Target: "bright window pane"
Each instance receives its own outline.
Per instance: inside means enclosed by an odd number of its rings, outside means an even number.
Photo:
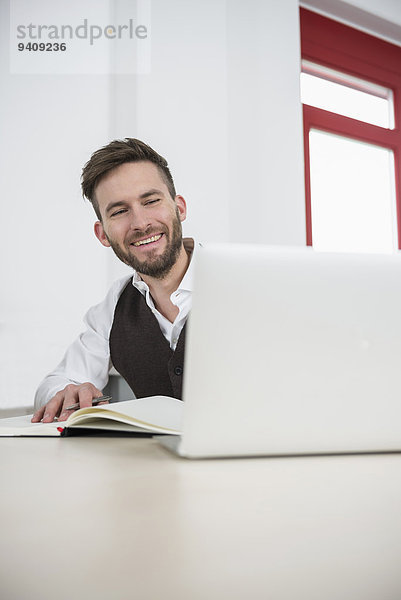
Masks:
[[[301,99],[302,103],[386,128],[394,128],[392,90],[328,69],[320,68],[316,65],[314,70],[310,63],[304,63],[306,71],[301,73]],[[315,74],[320,69],[320,75]]]
[[[313,246],[316,250],[354,252],[391,252],[397,249],[396,218],[394,184],[394,158],[391,150],[340,136],[312,129],[309,136],[310,150],[311,204]]]

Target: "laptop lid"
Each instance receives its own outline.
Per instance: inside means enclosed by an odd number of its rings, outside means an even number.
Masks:
[[[180,454],[190,457],[264,455],[401,450],[401,259],[399,255],[364,255],[318,253],[309,248],[290,248],[235,244],[212,244],[204,247],[197,257],[193,303],[187,335],[184,383],[184,420]]]

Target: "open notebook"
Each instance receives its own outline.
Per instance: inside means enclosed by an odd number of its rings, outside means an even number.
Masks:
[[[90,430],[122,432],[178,435],[181,430],[183,403],[175,398],[163,396],[145,398],[81,409],[73,413],[67,421],[48,423],[31,423],[32,415],[28,415],[0,420],[0,436],[40,436],[44,437],[74,434]]]

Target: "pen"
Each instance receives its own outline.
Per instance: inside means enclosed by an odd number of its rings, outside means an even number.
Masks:
[[[110,396],[105,395],[100,397],[92,399],[92,406],[96,405],[101,402],[105,401],[109,401],[113,398]],[[76,403],[68,407],[66,407],[66,410],[73,410],[81,408],[79,403]]]

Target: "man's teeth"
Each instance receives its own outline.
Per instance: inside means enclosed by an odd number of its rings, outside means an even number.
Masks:
[[[161,237],[161,233],[160,235],[153,236],[144,240],[138,241],[139,242],[134,242],[133,246],[139,246],[151,243],[152,242],[158,241]]]

